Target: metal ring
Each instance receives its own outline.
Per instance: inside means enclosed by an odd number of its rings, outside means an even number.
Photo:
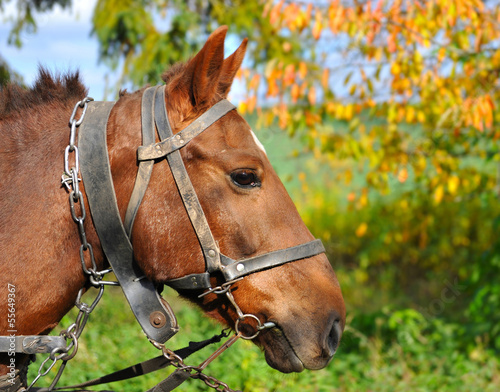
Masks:
[[[67,351],[63,354],[65,354],[62,358],[65,362],[73,358],[76,354],[78,350],[78,339],[74,332],[68,332],[69,336],[72,340],[72,342],[66,347]],[[74,350],[69,354],[67,353],[72,349]]]
[[[262,329],[262,324],[259,318],[256,316],[252,314],[245,314],[236,320],[235,327],[235,332],[240,335],[242,339],[247,340],[251,340],[258,336],[258,335],[263,328]],[[252,318],[256,320],[258,324],[256,333],[254,335],[248,336],[243,335],[239,329],[239,325],[240,321],[245,319],[246,318]]]

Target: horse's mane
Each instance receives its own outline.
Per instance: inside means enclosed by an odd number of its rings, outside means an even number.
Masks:
[[[83,83],[79,71],[69,72],[62,74],[53,74],[47,68],[40,66],[38,72],[38,76],[31,88],[27,88],[16,83],[10,83],[3,87],[0,87],[0,118],[4,118],[12,114],[22,112],[40,105],[52,102],[65,102],[68,100],[77,101],[82,99],[88,94],[88,89]],[[177,76],[182,75],[187,63],[177,63],[164,72],[162,78],[167,84]],[[119,94],[120,97],[128,94],[127,90],[121,90]]]
[[[53,74],[44,67],[39,67],[39,73],[35,82],[31,88],[25,88],[16,83],[11,83],[0,89],[0,118],[4,118],[15,113],[20,113],[44,104],[56,102],[65,102],[68,100],[81,100],[87,95],[88,89],[84,85],[78,71],[61,74]]]

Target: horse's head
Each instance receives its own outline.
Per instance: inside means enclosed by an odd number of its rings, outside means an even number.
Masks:
[[[293,203],[271,165],[264,149],[247,123],[236,111],[232,110],[214,123],[180,150],[184,163],[220,252],[233,260],[241,260],[310,242],[313,238],[301,219]],[[264,349],[268,363],[279,371],[288,372],[322,368],[328,364],[336,350],[345,324],[345,308],[339,284],[330,263],[324,253],[263,269],[245,276],[231,285],[230,292],[243,313],[255,315],[262,323],[275,323],[274,327],[262,330],[254,341]],[[133,226],[132,239],[136,258],[146,275],[155,282],[161,284],[191,274],[203,273],[206,269],[205,260],[198,240],[176,186],[168,163],[163,159],[156,163],[149,186]],[[209,38],[202,50],[186,64],[175,66],[164,75],[167,112],[174,134],[180,131],[218,102],[226,97],[244,56],[247,40],[229,57],[224,60],[224,41],[227,28],[219,28]],[[239,315],[227,298],[211,293],[199,298],[200,290],[180,290],[180,293],[197,303],[211,316],[234,327]],[[253,318],[244,318],[238,328],[248,336],[256,326]],[[223,281],[222,273],[216,272],[211,275],[212,287],[220,285]],[[127,171],[137,170],[129,164]],[[110,121],[120,121],[112,116]]]

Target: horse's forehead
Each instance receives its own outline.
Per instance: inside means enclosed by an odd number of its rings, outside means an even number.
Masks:
[[[248,123],[236,111],[226,116],[220,124],[223,129],[227,139],[228,144],[232,147],[238,148],[245,147],[255,147],[266,155],[265,148],[258,138],[257,136]]]

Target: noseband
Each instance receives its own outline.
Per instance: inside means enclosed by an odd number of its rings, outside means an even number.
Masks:
[[[142,137],[143,145],[138,148],[138,172],[123,224],[120,217],[113,188],[107,152],[105,130],[112,103],[90,102],[88,118],[80,127],[78,144],[80,149],[81,171],[94,224],[105,253],[138,321],[146,334],[151,340],[163,343],[179,330],[174,315],[167,303],[161,300],[152,282],[144,278],[133,258],[133,250],[129,239],[137,212],[147,188],[154,164],[162,158],[166,158],[186,210],[201,247],[205,262],[205,271],[170,280],[164,283],[177,290],[205,290],[201,296],[211,293],[226,294],[238,313],[236,328],[242,319],[253,316],[261,330],[265,327],[256,316],[243,314],[234,300],[230,291],[230,285],[250,274],[323,253],[325,249],[319,239],[296,246],[259,255],[251,258],[236,260],[222,254],[212,233],[181,156],[180,149],[222,117],[236,108],[228,100],[221,100],[180,132],[174,135],[167,116],[165,101],[165,86],[155,87],[144,90],[141,107]],[[211,287],[210,276],[222,275],[224,282],[220,287]],[[157,130],[160,142],[155,143],[155,129]]]

